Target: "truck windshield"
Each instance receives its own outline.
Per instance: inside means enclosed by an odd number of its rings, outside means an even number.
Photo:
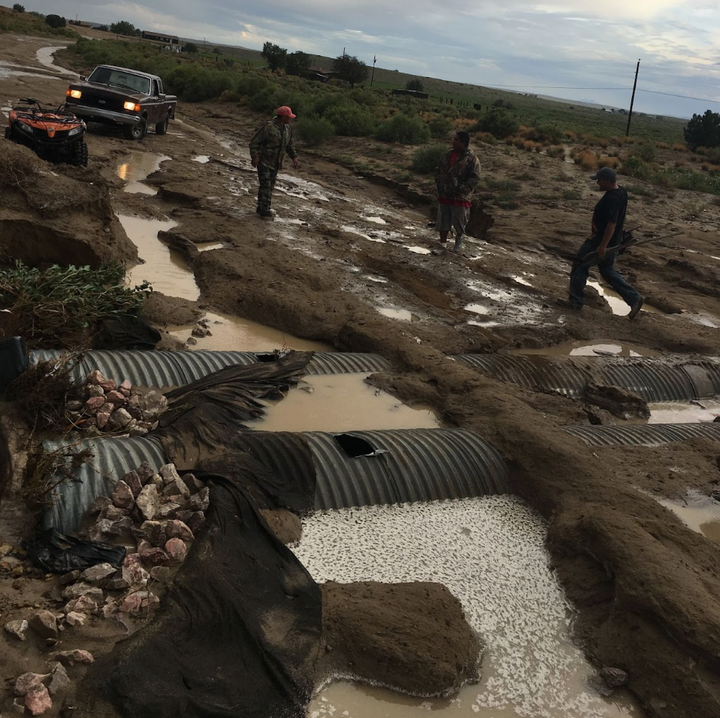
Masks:
[[[149,94],[150,88],[150,82],[149,78],[133,74],[129,72],[105,67],[97,67],[88,78],[88,81],[119,87],[143,94]]]

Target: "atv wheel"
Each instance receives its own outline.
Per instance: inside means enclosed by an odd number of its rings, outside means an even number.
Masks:
[[[169,122],[169,114],[162,122],[155,125],[155,133],[158,135],[163,135],[167,133]]]
[[[83,140],[79,140],[73,147],[71,158],[71,164],[78,166],[87,167],[88,161],[88,149],[86,144]]]
[[[13,139],[12,134],[12,129],[8,126],[6,126],[5,129],[4,133],[5,139],[11,140]]]
[[[123,125],[123,134],[126,139],[138,141],[143,139],[147,130],[147,122],[145,118],[141,118],[139,123],[131,125]]]

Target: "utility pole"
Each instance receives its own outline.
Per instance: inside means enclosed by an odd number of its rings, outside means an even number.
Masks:
[[[640,58],[637,63],[632,93],[630,106],[626,131],[626,137],[630,136],[629,135],[632,116],[635,95],[639,70]]]
[[[370,87],[373,87],[374,73],[376,62],[376,57],[374,54],[373,61],[373,65],[372,70]]]

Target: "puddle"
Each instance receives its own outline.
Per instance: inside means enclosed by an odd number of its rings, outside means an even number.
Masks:
[[[388,282],[387,278],[381,276],[369,275],[364,275],[364,278],[370,281],[377,283],[384,284]]]
[[[317,184],[293,175],[283,174],[277,175],[280,182],[275,189],[289,196],[312,200],[319,200],[325,202],[330,202],[330,195],[335,197],[335,193],[329,193]]]
[[[117,215],[128,237],[137,246],[139,256],[146,263],[137,265],[128,271],[126,280],[129,285],[137,285],[146,280],[152,284],[153,289],[169,296],[181,297],[193,301],[199,299],[199,290],[195,282],[193,273],[179,252],[172,250],[156,238],[159,231],[165,231],[177,225],[171,220],[144,219],[127,215]]]
[[[196,249],[200,252],[210,251],[212,250],[224,248],[224,243],[220,242],[210,242],[206,243],[195,244]]]
[[[483,315],[489,314],[490,309],[482,305],[478,304],[469,304],[464,307],[464,311],[467,311],[478,314]]]
[[[674,501],[667,499],[659,499],[653,496],[660,504],[674,512],[687,527],[713,541],[720,542],[720,504],[709,497],[691,489],[684,501]]]
[[[518,354],[552,356],[606,356],[637,357],[660,356],[662,352],[636,345],[611,342],[585,341],[578,341],[574,340],[550,347],[542,348],[525,348],[515,350],[509,353]]]
[[[420,317],[415,314],[410,312],[409,310],[384,307],[376,307],[376,310],[383,315],[390,318],[406,321],[419,321]]]
[[[142,183],[148,176],[159,169],[161,163],[172,158],[160,154],[144,152],[131,152],[128,158],[118,165],[116,173],[119,178],[127,183],[123,191],[130,193],[138,193],[150,195],[157,195],[157,188],[148,186]]]
[[[27,66],[18,65],[10,62],[0,61],[0,79],[7,79],[13,77],[31,77],[39,79],[44,79],[59,80],[65,82],[65,79],[56,75],[50,75],[39,72],[34,68]]]
[[[406,249],[411,252],[424,255],[431,254],[431,250],[427,248],[419,246],[406,246]]]
[[[207,163],[210,161],[210,157],[206,155],[199,155],[192,158],[193,161],[203,164]]]
[[[50,68],[63,75],[75,78],[79,78],[79,74],[55,64],[54,56],[55,52],[62,49],[66,49],[67,46],[59,46],[55,47],[47,47],[38,49],[36,53],[36,58],[39,63],[44,66]]]
[[[355,374],[306,376],[300,386],[292,388],[283,400],[271,403],[265,418],[260,421],[246,422],[249,428],[265,431],[320,431],[337,432],[357,430],[383,430],[413,428],[437,428],[442,425],[436,414],[429,408],[407,406],[391,395],[367,384],[364,380],[369,374]]]
[[[688,402],[671,402],[653,403],[647,404],[650,412],[649,424],[687,423],[712,422],[720,415],[720,401],[714,400],[703,400]]]
[[[605,287],[598,282],[593,280],[588,280],[587,284],[595,289],[606,301],[615,315],[620,316],[625,316],[629,314],[631,308],[625,302],[615,291],[610,288]],[[649,304],[645,303],[640,312],[647,312],[655,314],[663,314],[665,313]]]
[[[482,321],[470,320],[466,323],[471,326],[476,326],[484,328],[489,328],[497,326],[500,326],[500,322],[492,320],[486,321]]]
[[[511,278],[514,281],[520,284],[525,286],[532,287],[533,285],[526,279],[522,276],[516,275],[512,275]],[[531,276],[535,276],[533,275],[528,275]]]
[[[204,316],[209,323],[210,336],[196,339],[198,343],[189,347],[196,350],[270,352],[275,350],[288,349],[325,352],[334,350],[331,346],[323,343],[298,338],[270,327],[245,319],[221,313],[208,312]],[[169,333],[185,342],[191,335],[195,325],[178,328]]]
[[[388,223],[383,218],[376,216],[360,216],[364,221],[381,225],[385,225]]]
[[[720,320],[710,315],[700,313],[696,314],[683,312],[682,316],[689,318],[693,322],[705,327],[716,328],[720,328]]]
[[[467,686],[453,699],[414,699],[393,692],[343,683],[334,684],[313,699],[307,716],[346,716],[350,718],[421,718],[429,710],[457,718],[625,718],[641,715],[626,695],[618,694],[613,701],[603,699],[584,684],[594,671],[570,639],[570,618],[566,600],[549,563],[544,544],[546,531],[542,519],[516,497],[494,496],[456,501],[354,509],[314,514],[303,521],[303,537],[294,551],[316,581],[367,581],[400,582],[429,581],[442,583],[461,601],[467,620],[487,644],[478,685]]]

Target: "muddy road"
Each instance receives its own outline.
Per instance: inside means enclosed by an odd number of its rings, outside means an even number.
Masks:
[[[32,186],[51,199],[0,197],[0,248],[33,261],[61,256],[74,261],[122,260],[132,265],[136,249],[144,260],[158,233],[173,253],[160,249],[166,270],[149,277],[142,263],[132,270],[133,280],[151,279],[160,291],[147,315],[166,334],[164,346],[183,348],[177,329],[205,313],[239,317],[339,351],[376,352],[392,362],[392,370],[373,377],[373,383],[408,403],[432,407],[446,425],[475,430],[501,451],[511,468],[514,491],[547,519],[547,548],[567,596],[577,610],[575,639],[595,665],[623,668],[630,676],[629,687],[651,717],[676,718],[720,715],[720,585],[718,544],[690,528],[656,499],[684,498],[689,489],[708,497],[720,482],[718,444],[705,440],[650,447],[590,447],[561,430],[564,425],[590,423],[589,413],[606,424],[620,421],[607,412],[591,410],[583,401],[525,390],[488,378],[447,355],[480,352],[552,351],[557,346],[601,345],[614,354],[631,345],[638,353],[718,356],[720,318],[720,250],[717,246],[720,206],[709,195],[653,189],[631,197],[628,223],[641,225],[647,236],[677,232],[677,236],[623,255],[618,266],[645,295],[647,306],[633,323],[622,315],[627,310],[591,287],[582,313],[563,312],[553,300],[565,294],[570,256],[585,234],[597,193],[583,171],[561,159],[526,154],[503,146],[475,145],[485,175],[499,179],[523,177],[520,208],[512,210],[488,206],[496,222],[485,240],[468,240],[464,255],[433,256],[436,235],[428,226],[428,205],[408,201],[406,192],[372,182],[367,176],[299,146],[302,168],[281,173],[274,198],[275,221],[265,221],[255,214],[256,181],[246,145],[260,118],[228,104],[181,105],[168,133],[131,144],[112,131],[97,129],[88,135],[90,161],[87,170],[50,167],[22,150],[28,166],[37,170]],[[63,99],[67,75],[40,62],[48,40],[4,35],[0,57],[0,106],[6,108],[18,97],[31,95],[51,105]],[[360,141],[334,139],[324,154],[362,152]],[[388,153],[398,163],[413,151],[389,147]],[[211,337],[197,340],[196,348],[211,348]],[[16,241],[22,229],[33,242]]]

